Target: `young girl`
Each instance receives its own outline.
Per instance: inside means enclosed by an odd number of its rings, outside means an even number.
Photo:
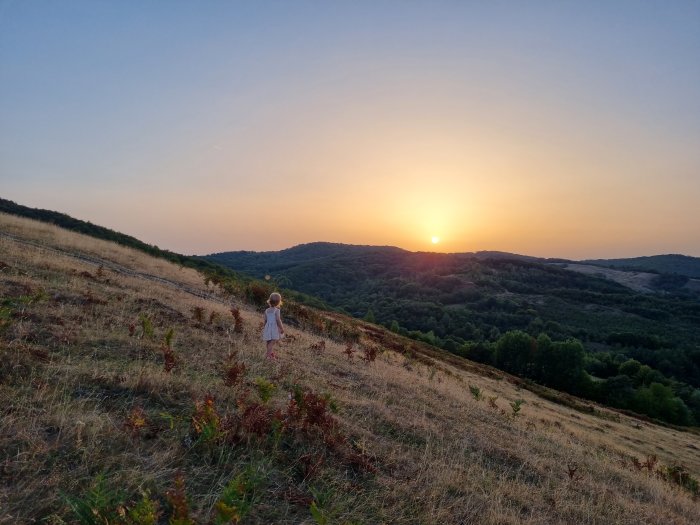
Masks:
[[[267,302],[269,306],[265,311],[265,323],[263,333],[263,339],[266,343],[267,350],[266,354],[266,358],[271,359],[276,359],[276,355],[274,351],[275,342],[279,340],[285,332],[281,321],[280,312],[280,307],[282,303],[282,299],[280,294],[275,292],[271,294]]]

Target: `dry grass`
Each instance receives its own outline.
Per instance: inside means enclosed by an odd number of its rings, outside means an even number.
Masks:
[[[98,511],[112,515],[110,523],[123,523],[147,491],[165,524],[177,505],[176,475],[182,473],[191,518],[205,524],[221,511],[226,487],[236,479],[227,501],[241,513],[241,523],[499,523],[698,523],[700,508],[689,492],[633,464],[655,454],[664,465],[684,464],[695,478],[700,477],[700,447],[696,434],[656,426],[597,407],[608,419],[576,411],[519,388],[507,376],[341,317],[341,322],[363,327],[362,345],[388,337],[374,363],[346,356],[346,343],[291,327],[277,363],[266,362],[258,328],[262,316],[255,309],[229,297],[203,299],[187,292],[213,293],[197,273],[118,246],[31,221],[0,215],[0,231],[46,245],[46,249],[0,236],[0,378],[1,428],[0,523],[81,523],[71,506],[84,501],[103,475],[107,502]],[[328,407],[337,405],[337,429],[301,425],[290,419],[289,398],[302,389],[328,395]],[[74,256],[80,254],[107,260],[138,272],[168,278],[169,283],[118,273]],[[170,346],[177,362],[172,372],[165,372],[164,339],[171,327],[176,332]],[[514,418],[509,402],[524,399],[520,414]],[[246,413],[271,418],[272,426],[242,416]],[[470,393],[469,385],[478,386],[485,396],[480,402]],[[242,323],[236,332],[231,307],[237,307]],[[264,403],[259,394],[271,384],[271,399]],[[146,318],[152,327],[152,337],[145,333]],[[261,436],[244,428],[263,428]]]
[[[652,280],[658,275],[653,273],[637,271],[625,271],[593,265],[568,263],[561,265],[562,268],[588,275],[599,276],[609,279],[638,292],[653,292]]]

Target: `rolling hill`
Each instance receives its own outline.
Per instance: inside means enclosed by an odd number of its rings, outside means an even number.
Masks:
[[[0,214],[0,400],[2,404],[0,492],[0,523],[257,523],[423,524],[446,523],[696,523],[700,454],[695,433],[664,427],[527,383],[489,366],[481,365],[342,314],[315,310],[290,300],[282,308],[291,335],[282,343],[279,362],[264,361],[259,326],[266,283],[240,281],[237,288],[214,285],[206,274],[129,248],[31,220]]]
[[[396,332],[482,362],[503,367],[507,370],[586,397],[686,425],[700,420],[700,302],[697,295],[687,290],[664,291],[656,287],[657,275],[624,272],[585,265],[499,254],[495,259],[485,254],[447,254],[410,252],[394,248],[314,243],[276,252],[231,252],[209,255],[207,259],[259,278],[267,276],[280,285],[315,296],[344,313],[376,322]],[[586,369],[581,378],[559,387],[557,379],[539,368],[536,356],[522,366],[509,364],[498,359],[498,345],[504,335],[516,329],[536,338],[543,333],[559,343],[574,338],[583,344],[583,358],[578,364]],[[676,396],[686,406],[678,409],[685,415],[671,415],[675,410],[650,410],[646,401],[634,400],[654,382],[671,389],[664,394]],[[630,359],[654,370],[641,377],[620,372],[620,367]],[[524,353],[529,344],[523,340]]]
[[[641,271],[651,271],[659,273],[672,274],[698,279],[700,279],[700,258],[676,254],[668,254],[666,255],[657,255],[631,258],[613,259],[600,259],[580,261],[583,263],[613,268],[618,268]]]

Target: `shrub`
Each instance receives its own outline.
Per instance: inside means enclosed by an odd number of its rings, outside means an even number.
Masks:
[[[320,430],[326,444],[335,444],[345,440],[340,434],[337,422],[330,412],[336,410],[335,404],[329,395],[320,395],[310,390],[305,390],[295,385],[292,397],[289,401],[285,415],[285,424],[287,428],[297,428],[308,432],[314,428]]]
[[[255,402],[247,405],[241,405],[242,412],[240,418],[240,425],[243,431],[248,434],[254,434],[261,437],[269,434],[274,426],[280,419],[281,415],[273,413],[269,408],[263,404]]]
[[[363,346],[363,354],[362,359],[368,364],[375,361],[378,354],[379,350],[376,346],[373,345]]]
[[[314,343],[312,343],[309,347],[309,349],[315,353],[320,354],[324,352],[326,348],[326,344],[324,340],[319,340],[318,342]]]
[[[151,339],[154,335],[153,325],[151,319],[144,314],[139,315],[139,322],[141,326],[141,334],[140,339],[147,338]]]
[[[171,516],[168,522],[171,525],[195,525],[193,520],[189,516],[189,507],[185,491],[185,484],[183,474],[177,473],[175,480],[175,486],[166,492],[166,498],[171,507]]]
[[[479,401],[483,399],[483,394],[481,390],[478,386],[470,385],[469,386],[470,393],[471,393],[475,400]]]
[[[177,365],[177,359],[172,347],[174,336],[174,329],[170,328],[165,335],[163,342],[161,346],[161,351],[163,355],[164,361],[164,370],[168,373],[172,371]]]
[[[119,519],[120,502],[123,501],[123,495],[119,491],[115,491],[107,487],[104,475],[100,474],[96,478],[87,494],[81,497],[65,497],[66,502],[80,525],[101,525],[105,523],[116,523]]]
[[[234,333],[243,333],[243,320],[240,311],[237,307],[231,307],[230,311],[234,319]]]
[[[262,480],[255,470],[252,466],[249,466],[228,483],[222,492],[215,506],[215,523],[219,524],[238,523],[247,516],[252,508],[260,499],[259,488]]]
[[[193,432],[199,440],[206,443],[215,441],[221,437],[221,419],[215,408],[215,399],[211,394],[207,394],[202,402],[195,402],[195,411],[191,419],[191,424]]]
[[[666,474],[668,478],[675,483],[696,495],[700,494],[700,484],[688,471],[684,465],[675,465],[666,468]]]
[[[233,360],[231,360],[224,370],[224,381],[227,386],[234,387],[240,383],[245,373],[246,367],[244,363]]]
[[[277,385],[261,377],[256,377],[254,381],[255,383],[258,394],[262,402],[265,404],[269,402],[277,388]]]
[[[127,430],[132,434],[132,437],[137,437],[140,433],[141,429],[146,426],[147,422],[146,416],[143,408],[139,406],[135,406],[128,415],[124,425]]]
[[[256,306],[260,306],[264,305],[272,292],[272,288],[261,283],[257,282],[252,282],[247,285],[244,291],[245,297],[247,301]]]
[[[345,350],[344,349],[343,354],[344,352],[350,361],[352,359],[355,352],[352,342],[347,342]]]
[[[510,403],[511,408],[513,417],[517,416],[521,409],[521,405],[525,403],[526,402],[522,399],[516,399],[516,400]]]
[[[128,525],[156,525],[161,514],[159,511],[159,505],[157,500],[152,500],[147,492],[143,492],[142,498],[139,502],[129,509],[127,516],[127,521]]]
[[[174,339],[175,332],[173,328],[171,328],[165,333],[163,342],[167,347],[171,347]]]
[[[200,306],[196,306],[192,308],[193,320],[194,320],[199,324],[203,323],[204,319],[205,309]]]

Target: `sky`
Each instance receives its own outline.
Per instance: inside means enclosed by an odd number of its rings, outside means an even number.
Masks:
[[[185,254],[203,254],[233,250],[275,250],[313,241],[399,246],[406,249],[454,252],[497,250],[547,257],[606,258],[672,253],[700,256],[700,1],[607,0],[430,1],[101,1],[0,0],[0,196],[24,205],[60,211]]]

